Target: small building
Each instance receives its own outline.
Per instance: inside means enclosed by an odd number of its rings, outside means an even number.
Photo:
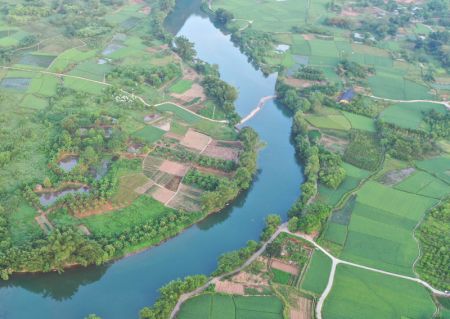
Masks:
[[[353,98],[354,98],[356,94],[354,90],[351,88],[348,89],[341,93],[338,99],[338,102],[341,103],[346,104],[350,103]]]

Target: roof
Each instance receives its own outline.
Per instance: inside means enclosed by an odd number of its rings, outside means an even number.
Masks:
[[[340,95],[339,100],[340,101],[348,101],[352,100],[355,95],[356,94],[352,88],[346,90]]]

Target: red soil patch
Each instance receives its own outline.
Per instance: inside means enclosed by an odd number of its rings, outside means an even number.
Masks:
[[[341,15],[347,17],[356,17],[360,15],[362,13],[353,10],[352,8],[348,8],[343,10],[342,9]]]
[[[200,133],[197,132],[191,129],[188,130],[188,131],[181,141],[181,144],[186,147],[200,151],[203,151],[211,141],[212,139],[208,136],[204,134]]]
[[[210,156],[210,157],[222,159],[226,160],[230,160],[237,161],[239,155],[239,151],[236,149],[228,147],[225,147],[217,146],[216,143],[210,143],[205,149],[202,153],[204,155]]]
[[[165,188],[162,188],[158,186],[156,190],[153,192],[152,197],[156,200],[164,204],[165,204],[174,196],[175,192]]]
[[[315,39],[315,36],[312,34],[304,34],[303,36],[304,40],[309,40],[307,41]]]
[[[291,274],[296,275],[298,274],[298,270],[297,266],[293,265],[294,264],[289,264],[283,261],[276,259],[272,259],[271,266],[273,268],[286,272]]]
[[[285,83],[296,88],[305,88],[310,87],[315,84],[319,82],[315,81],[311,81],[307,80],[299,79],[289,77],[284,79]]]
[[[216,292],[239,295],[244,295],[245,290],[243,285],[238,283],[234,283],[229,281],[218,281],[215,288]]]
[[[185,103],[190,101],[196,98],[200,98],[200,102],[206,100],[206,95],[205,95],[203,87],[201,86],[197,83],[193,83],[191,88],[186,91],[182,93],[171,93],[171,96]]]
[[[203,173],[211,174],[225,177],[229,177],[232,176],[232,173],[228,173],[214,168],[208,167],[204,167],[197,164],[193,164],[194,167],[199,171]]]
[[[268,281],[259,275],[251,274],[243,271],[234,276],[232,280],[237,283],[252,285],[268,285]]]
[[[149,15],[151,12],[151,7],[147,6],[143,8],[139,11],[142,13],[146,15]]]
[[[172,132],[166,132],[168,133],[164,134],[164,137],[169,138],[175,139],[179,141],[181,141],[183,138],[183,136],[176,134]]]
[[[170,190],[175,192],[177,191],[182,179],[182,177],[178,176],[174,176],[171,180],[164,185],[166,188]]]
[[[290,309],[290,319],[311,319],[312,317],[312,304],[311,300],[305,298],[299,297],[297,297],[296,304],[296,306],[291,306]]]
[[[151,180],[149,181],[143,185],[136,188],[134,191],[139,194],[144,194],[154,185],[154,181]]]
[[[160,165],[159,170],[176,176],[183,177],[187,172],[189,168],[186,165],[168,160],[164,160],[162,164]]]

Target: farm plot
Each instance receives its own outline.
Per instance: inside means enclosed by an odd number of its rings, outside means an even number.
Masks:
[[[413,229],[426,211],[438,201],[433,199],[400,191],[372,181],[367,183],[358,191],[355,205],[351,214],[351,219],[348,227],[349,231],[341,257],[354,262],[397,273],[412,275],[412,265],[418,254],[418,246],[412,236]]]
[[[55,59],[50,67],[50,70],[56,72],[62,72],[71,66],[82,61],[92,58],[96,55],[96,51],[94,50],[85,51],[77,48],[73,48],[66,51],[62,53]]]
[[[374,120],[370,118],[356,114],[343,111],[342,112],[342,113],[347,119],[350,123],[352,128],[355,129],[371,132],[375,132],[376,130]]]
[[[175,93],[180,94],[185,92],[191,88],[193,84],[193,82],[189,80],[186,80],[182,79],[178,81],[173,85],[171,86],[169,90],[171,93]]]
[[[110,64],[100,62],[96,60],[88,60],[80,63],[75,66],[68,74],[70,75],[77,76],[94,80],[99,81],[104,81],[106,75],[112,68]]]
[[[166,133],[165,131],[158,128],[150,125],[146,125],[141,129],[137,131],[132,134],[133,136],[138,138],[149,144],[152,144],[159,140]]]
[[[130,228],[134,226],[141,225],[163,215],[170,213],[177,213],[172,209],[167,207],[150,197],[144,195],[139,197],[129,206],[125,208],[110,212],[108,212],[83,218],[83,222],[92,233],[100,235],[111,236],[122,233],[126,229]]]
[[[205,150],[212,140],[209,136],[205,135],[206,134],[199,133],[191,129],[189,129],[183,138],[180,143],[184,146],[188,148],[196,150],[201,152]]]
[[[315,250],[307,270],[302,281],[301,285],[301,289],[312,292],[318,295],[322,294],[327,284],[329,276],[331,269],[331,259],[319,250]]]
[[[432,103],[421,102],[417,103],[400,103],[392,105],[387,108],[381,113],[380,118],[384,121],[398,126],[403,128],[419,130],[420,129],[428,129],[428,125],[423,121],[424,117],[424,112],[426,113],[432,110],[436,111],[440,113],[445,113],[446,111],[445,106]]]
[[[338,188],[336,189],[329,188],[321,184],[319,186],[319,199],[328,204],[333,206],[337,204],[345,194],[358,186],[362,179],[366,178],[369,174],[371,173],[367,171],[356,167],[350,164],[344,162],[343,166],[346,172],[346,176],[344,180]]]
[[[13,91],[21,92],[25,92],[30,84],[32,80],[31,78],[10,77],[9,77],[8,78],[4,78],[0,83],[0,87],[4,89],[15,90]]]
[[[345,130],[349,130],[351,129],[351,125],[349,121],[345,116],[341,115],[309,115],[305,118],[310,124],[318,128],[326,129]]]
[[[299,21],[305,21],[307,14],[307,6],[308,2],[304,0],[296,1],[272,1],[260,2],[256,0],[245,1],[233,0],[215,0],[213,3],[212,9],[223,8],[232,12],[236,18],[253,21],[252,25],[252,29],[263,31],[272,32],[273,30],[273,26],[276,25],[278,32],[289,32],[293,26],[298,25]]]
[[[431,318],[435,310],[435,306],[431,297],[427,290],[419,284],[414,282],[344,265],[338,265],[333,286],[330,294],[325,301],[324,307],[322,311],[324,319],[377,319],[381,318],[386,319],[411,318]]]
[[[440,180],[425,172],[420,171],[413,174],[395,186],[395,188],[403,191],[412,193],[437,199],[441,199],[450,193],[450,185]]]
[[[205,294],[190,299],[183,304],[177,316],[177,319],[192,319],[196,318],[209,319],[251,319],[255,318],[262,319],[283,319],[283,306],[281,302],[278,298],[271,296],[238,296],[214,294]]]
[[[178,191],[174,197],[166,205],[175,209],[180,210],[191,212],[196,212],[201,211],[201,197],[203,193],[203,190],[190,186],[184,184],[180,184]]]
[[[42,53],[36,54],[38,53],[34,53],[30,54],[26,54],[20,59],[19,64],[44,68],[47,68],[53,61],[53,60],[57,57],[53,55],[49,55]]]
[[[10,214],[8,214],[8,219],[10,226],[11,238],[14,243],[19,245],[28,242],[42,234],[42,231],[34,219],[37,215],[37,211],[29,205],[22,203],[19,207]]]
[[[449,183],[450,183],[450,157],[446,156],[441,156],[430,159],[416,162],[416,164],[420,169],[424,170]]]

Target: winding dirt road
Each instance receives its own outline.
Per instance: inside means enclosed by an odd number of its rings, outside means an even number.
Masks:
[[[379,97],[372,95],[366,95],[369,97],[376,99],[390,102],[401,103],[412,103],[425,102],[430,103],[443,105],[447,108],[450,109],[450,101],[445,101],[425,100],[400,100],[385,98]]]

